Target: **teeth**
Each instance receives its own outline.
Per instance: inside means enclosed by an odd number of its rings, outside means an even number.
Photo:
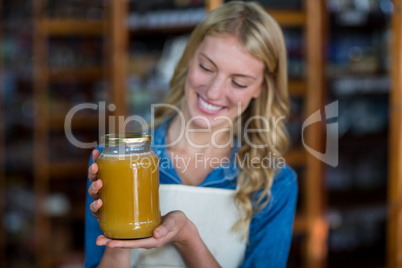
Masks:
[[[202,106],[207,109],[213,111],[217,111],[223,108],[223,107],[216,106],[206,103],[199,95],[198,99],[199,97],[199,101]]]

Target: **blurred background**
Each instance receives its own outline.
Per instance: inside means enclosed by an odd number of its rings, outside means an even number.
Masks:
[[[168,83],[192,29],[208,12],[225,1],[183,0],[42,0],[1,0],[0,5],[0,197],[1,241],[0,264],[4,267],[84,267],[84,215],[87,177],[86,170],[91,148],[79,149],[66,139],[65,124],[68,112],[75,106],[86,103],[87,107],[76,112],[71,120],[73,138],[82,142],[98,142],[99,133],[113,129],[103,129],[103,121],[113,126],[112,116],[136,114],[150,120],[150,104],[159,103],[168,90]],[[260,0],[261,4],[276,18],[283,28],[288,52],[289,89],[292,97],[292,109],[288,125],[293,144],[286,158],[299,175],[299,198],[297,216],[288,267],[387,267],[387,227],[391,219],[388,214],[390,178],[389,172],[390,126],[391,63],[393,52],[391,44],[395,28],[391,24],[391,17],[396,13],[396,0]],[[302,147],[302,125],[308,116],[321,109],[324,118],[324,106],[338,100],[336,117],[312,125],[305,129],[304,140],[308,146],[320,152],[325,153],[325,134],[339,136],[339,164],[330,166],[314,158]],[[338,124],[337,134],[326,130],[326,124]]]

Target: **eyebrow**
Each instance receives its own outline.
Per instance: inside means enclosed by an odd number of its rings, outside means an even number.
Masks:
[[[212,65],[214,65],[215,68],[219,68],[217,66],[208,56],[201,52],[200,55],[207,59]],[[254,80],[258,80],[256,78],[250,75],[242,74],[234,74],[234,76],[244,77],[246,78],[250,78]]]

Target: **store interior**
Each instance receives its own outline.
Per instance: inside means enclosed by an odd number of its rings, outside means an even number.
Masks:
[[[119,116],[139,115],[146,120],[153,119],[151,105],[161,102],[169,87],[169,80],[193,27],[205,18],[208,11],[225,1],[189,0],[118,0],[113,1],[95,0],[1,0],[0,5],[0,200],[1,237],[0,267],[18,268],[41,267],[84,267],[84,227],[88,161],[91,150],[98,143],[100,134],[113,130],[110,122]],[[291,147],[286,156],[298,175],[299,191],[297,214],[288,267],[323,267],[336,268],[401,267],[391,265],[397,244],[402,255],[402,245],[390,241],[390,226],[398,225],[390,215],[391,190],[402,183],[401,173],[391,171],[393,161],[402,160],[391,134],[392,124],[391,110],[395,88],[395,79],[400,79],[402,72],[393,75],[392,62],[402,58],[392,42],[397,34],[402,35],[402,17],[399,27],[392,23],[397,14],[401,17],[402,0],[259,0],[282,26],[288,52],[289,89],[291,97],[291,113],[288,119]],[[305,144],[324,154],[326,136],[338,144],[332,153],[336,161],[320,161],[305,150]],[[336,114],[312,125],[303,133],[305,120],[315,112],[332,104],[336,106]],[[137,126],[130,122],[127,126],[128,132]],[[65,130],[71,123],[71,133]]]

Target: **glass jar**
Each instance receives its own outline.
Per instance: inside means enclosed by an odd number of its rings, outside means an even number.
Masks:
[[[106,237],[113,239],[135,239],[148,237],[152,236],[153,230],[160,225],[161,217],[159,203],[159,177],[158,158],[151,148],[152,135],[148,134],[127,134],[121,135],[109,134],[101,137],[101,143],[103,150],[97,161],[98,167],[98,178],[102,181],[103,185],[99,192],[99,197],[102,201],[102,206],[100,209],[99,222],[101,229]]]

